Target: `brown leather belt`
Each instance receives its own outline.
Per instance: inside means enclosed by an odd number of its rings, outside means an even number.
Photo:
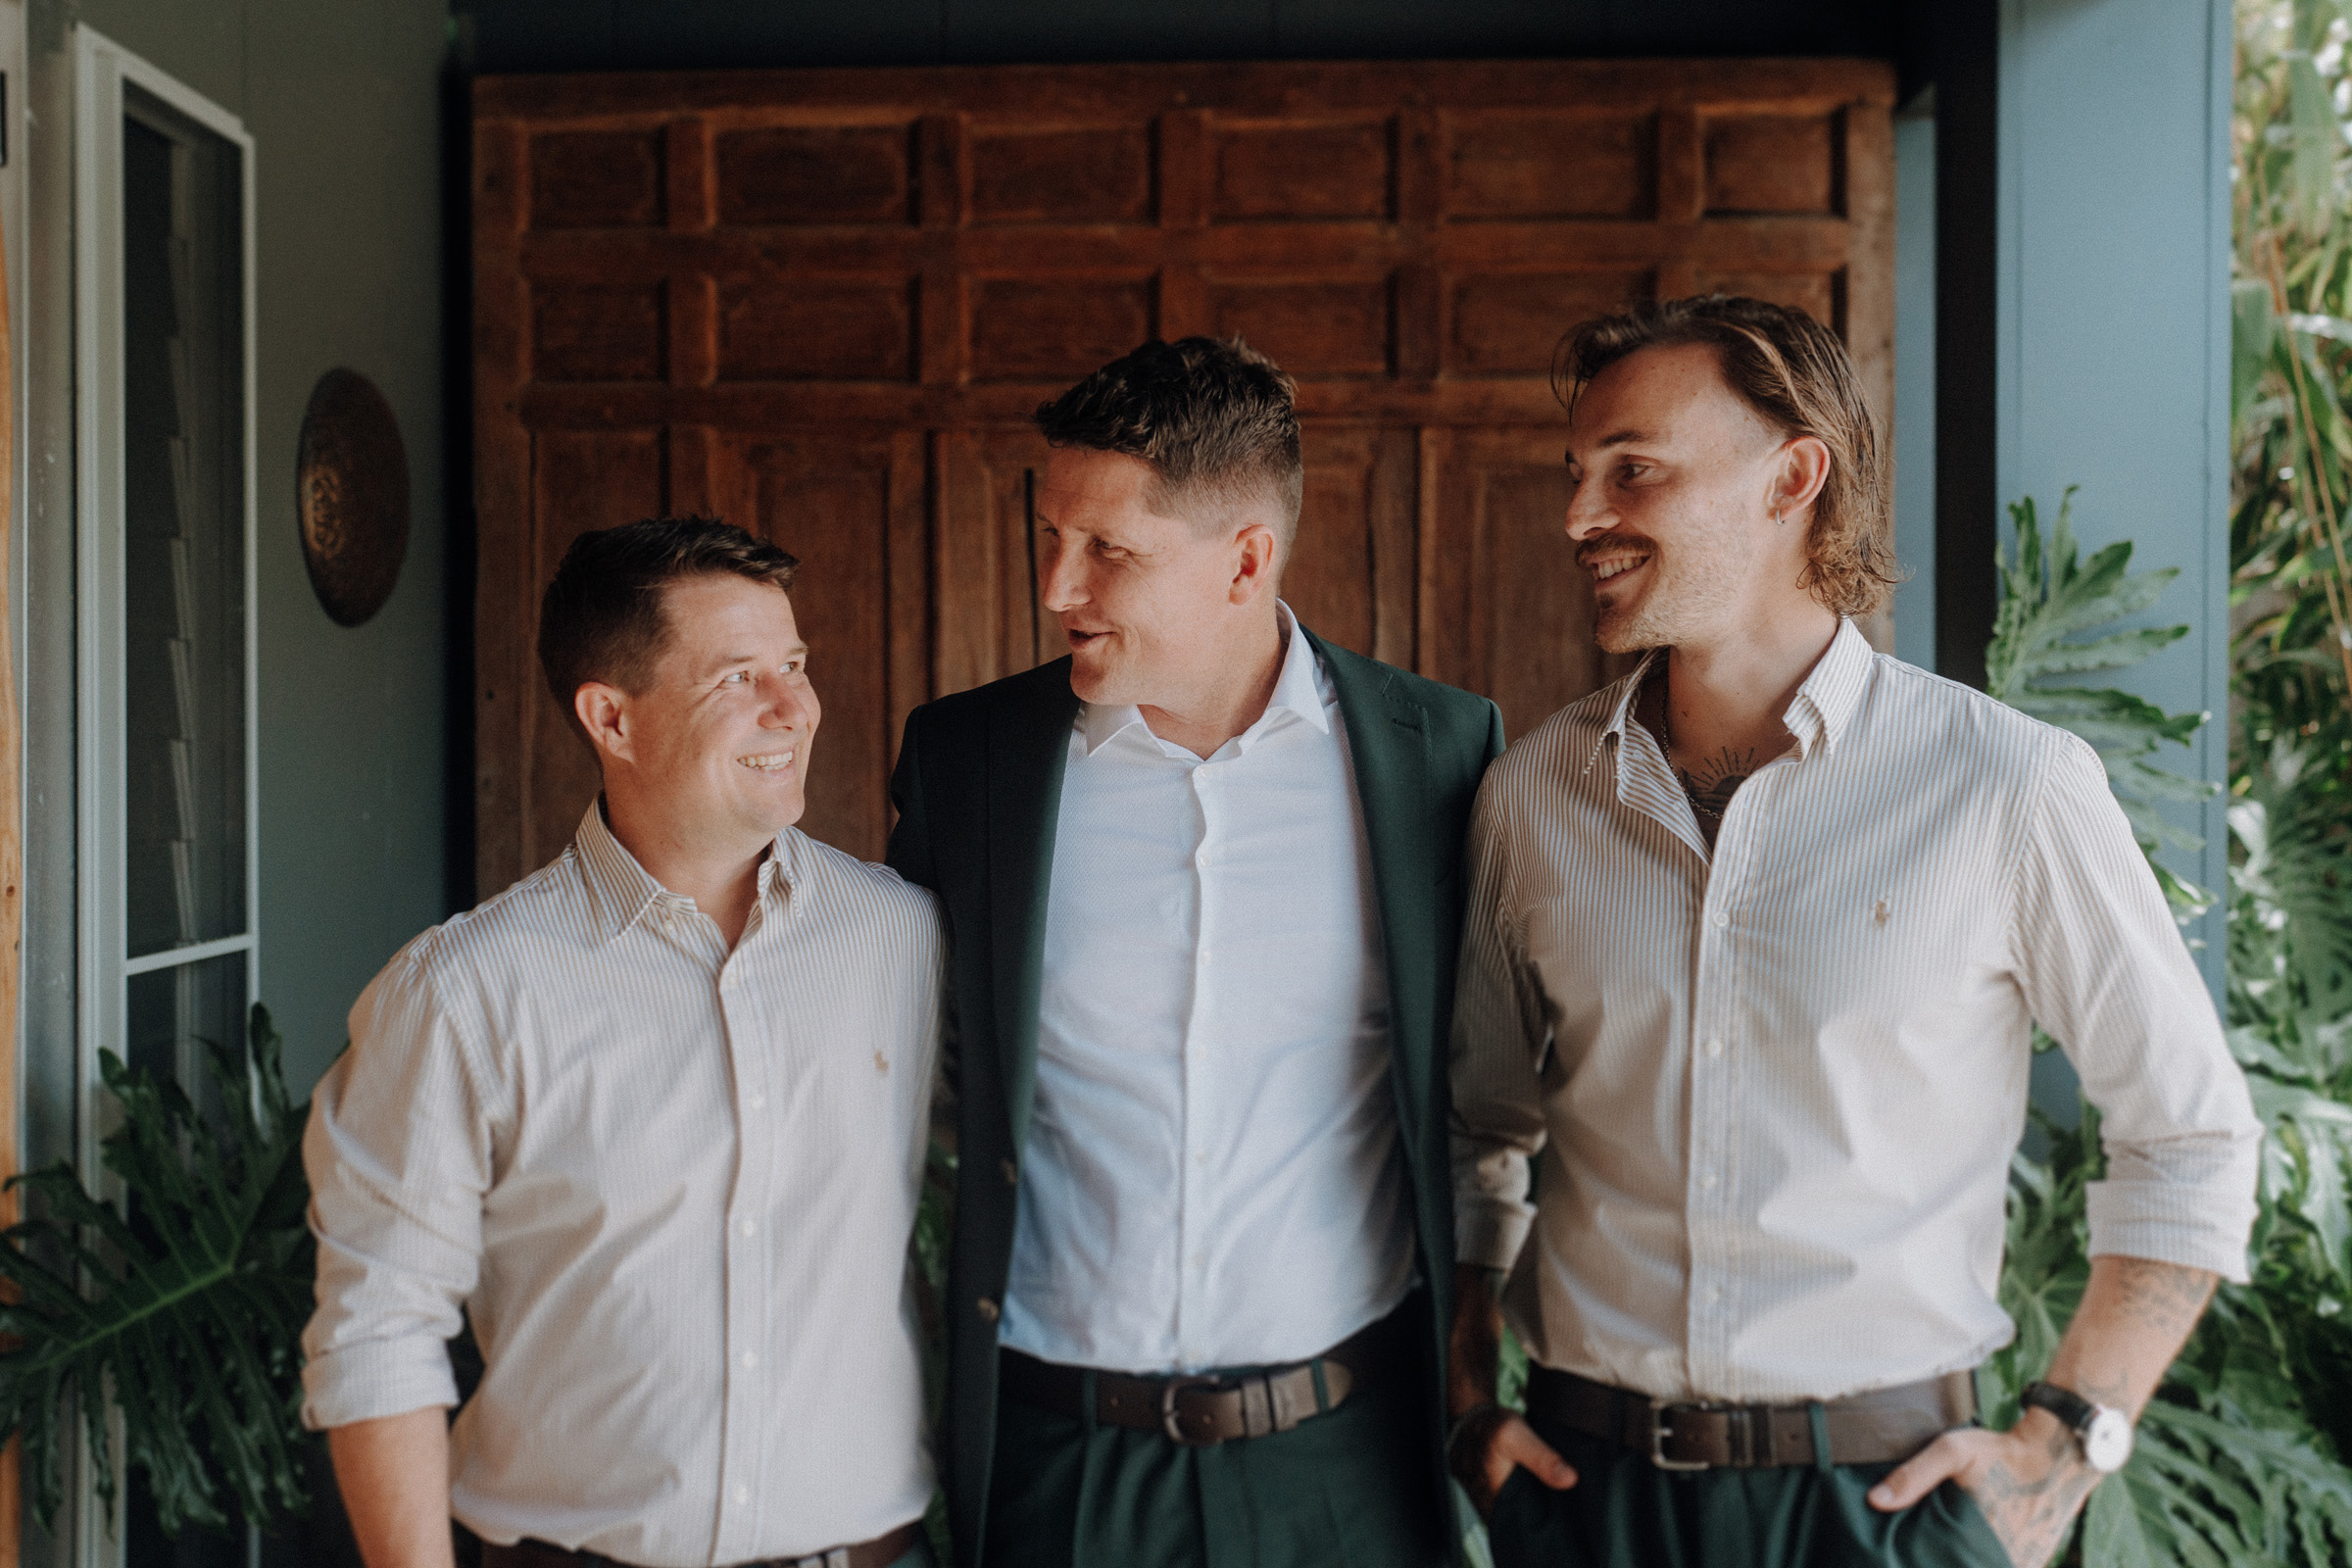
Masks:
[[[1096,1422],[1137,1430],[1157,1431],[1181,1446],[1200,1446],[1290,1430],[1313,1416],[1330,1411],[1377,1379],[1384,1364],[1400,1352],[1401,1313],[1393,1313],[1311,1360],[1243,1373],[1151,1376],[1093,1371]],[[1087,1369],[1047,1361],[1007,1348],[1000,1352],[1000,1390],[1004,1396],[1069,1419],[1084,1419]]]
[[[869,1541],[799,1557],[763,1559],[739,1565],[738,1568],[887,1568],[913,1547],[920,1535],[920,1521],[911,1521],[885,1535]],[[482,1568],[630,1568],[618,1561],[591,1552],[564,1548],[528,1538],[512,1545],[483,1544]]]
[[[1619,1444],[1649,1458],[1661,1469],[1676,1471],[1818,1463],[1814,1412],[1818,1407],[1832,1464],[1874,1464],[1905,1460],[1944,1431],[1969,1423],[1978,1412],[1973,1373],[1963,1371],[1913,1384],[1878,1390],[1820,1404],[1743,1405],[1702,1402],[1672,1403],[1541,1366],[1530,1368],[1526,1406],[1531,1416]]]

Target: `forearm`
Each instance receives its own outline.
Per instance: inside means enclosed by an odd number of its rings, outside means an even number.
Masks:
[[[337,1482],[366,1568],[455,1568],[449,1506],[449,1461],[446,1411],[435,1407],[333,1428],[327,1437]]]
[[[1455,1419],[1480,1405],[1493,1402],[1496,1396],[1501,1320],[1494,1271],[1474,1263],[1458,1263],[1455,1270],[1454,1289],[1455,1307],[1449,1345],[1448,1418]]]
[[[1882,1510],[1909,1507],[1946,1478],[1955,1479],[1974,1496],[2016,1564],[2040,1565],[2052,1558],[2079,1509],[2102,1477],[2083,1457],[2076,1437],[2049,1410],[2027,1408],[2007,1433],[1963,1429],[1947,1433],[1874,1488],[1869,1500]],[[2092,1259],[2090,1282],[2042,1380],[2136,1417],[2187,1339],[2216,1284],[2217,1276],[2203,1270],[2120,1255],[2102,1255]]]
[[[2133,1257],[2104,1255],[2093,1257],[2085,1293],[2043,1378],[2094,1401],[2120,1408],[2136,1419],[2194,1328],[2218,1282],[2218,1276],[2203,1270]]]

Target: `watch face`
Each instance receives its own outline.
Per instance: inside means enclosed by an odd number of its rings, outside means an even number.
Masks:
[[[2112,1472],[2122,1467],[2129,1458],[2132,1447],[2133,1435],[2131,1423],[2120,1410],[2101,1406],[2080,1434],[2086,1462],[2101,1472]]]

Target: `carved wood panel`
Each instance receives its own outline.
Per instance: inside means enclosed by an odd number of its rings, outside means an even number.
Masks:
[[[863,856],[881,852],[888,754],[911,706],[1054,656],[1054,626],[1035,602],[1029,513],[1043,450],[1026,417],[1070,381],[1152,336],[1239,332],[1298,377],[1308,473],[1306,513],[1284,591],[1306,622],[1343,644],[1495,695],[1514,734],[1601,678],[1584,588],[1558,531],[1560,416],[1547,380],[1554,344],[1576,322],[1632,301],[1721,288],[1801,305],[1844,333],[1883,414],[1891,411],[1891,73],[1876,63],[1777,61],[1010,68],[482,78],[475,87],[478,858],[480,891],[491,893],[559,851],[594,784],[588,759],[542,692],[529,652],[543,573],[577,530],[655,512],[714,511],[773,536],[806,562],[795,609],[811,638],[826,713],[808,828]]]

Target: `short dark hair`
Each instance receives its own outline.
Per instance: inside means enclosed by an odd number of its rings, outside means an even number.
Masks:
[[[1653,303],[1581,324],[1562,341],[1554,375],[1571,415],[1582,389],[1610,366],[1643,348],[1705,344],[1714,347],[1725,382],[1766,422],[1788,437],[1810,436],[1821,440],[1831,455],[1830,470],[1813,508],[1802,585],[1827,608],[1839,614],[1863,614],[1879,608],[1899,577],[1892,552],[1886,471],[1873,419],[1841,340],[1803,311],[1749,298],[1715,294]]]
[[[1286,556],[1295,534],[1304,490],[1294,380],[1242,339],[1190,336],[1171,343],[1153,339],[1097,370],[1036,412],[1035,421],[1051,445],[1121,453],[1149,464],[1156,475],[1150,505],[1170,515],[1196,514],[1200,507],[1270,500],[1277,510],[1275,531]]]
[[[543,596],[537,645],[542,670],[559,707],[578,724],[572,702],[580,685],[597,680],[632,693],[644,690],[669,639],[662,594],[670,583],[701,576],[733,575],[788,592],[798,565],[795,557],[738,527],[718,520],[692,516],[649,519],[581,534],[566,551]]]

